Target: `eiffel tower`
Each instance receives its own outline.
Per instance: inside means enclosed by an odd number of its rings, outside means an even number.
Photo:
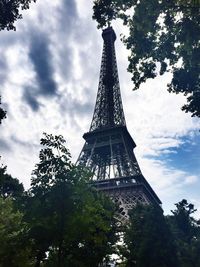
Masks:
[[[121,98],[120,89],[114,43],[116,39],[116,35],[111,26],[103,30],[102,37],[104,42],[99,84],[95,107],[93,117],[89,131],[83,135],[85,143],[76,164],[87,167],[91,170],[93,183],[97,189],[104,192],[115,202],[119,204],[119,211],[118,218],[122,223],[128,220],[128,211],[134,207],[138,203],[148,204],[152,203],[160,205],[162,203],[142,174],[133,151],[136,145],[129,133],[127,129]]]

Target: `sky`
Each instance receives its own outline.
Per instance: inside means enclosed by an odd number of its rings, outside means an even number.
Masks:
[[[82,135],[89,130],[97,92],[103,43],[101,33],[92,17],[92,0],[39,0],[35,3],[32,3],[30,9],[23,12],[23,19],[16,23],[17,31],[1,31],[0,52],[0,91],[3,107],[7,112],[7,116],[0,127],[0,148],[1,162],[7,166],[7,172],[22,181],[25,187],[29,189],[32,169],[39,161],[40,142],[43,132],[63,135],[72,155],[73,162],[75,163],[84,143]],[[170,81],[171,75],[167,74],[148,81],[138,90],[134,92],[130,73],[127,72],[128,60],[128,52],[120,40],[120,34],[127,31],[118,21],[112,24],[118,38],[115,44],[121,92],[127,127],[137,146],[134,151],[143,174],[161,200],[166,214],[175,208],[174,204],[185,198],[196,206],[200,217],[200,131],[200,120],[181,111],[181,107],[185,102],[185,97],[181,95],[170,94],[167,90],[167,85]]]

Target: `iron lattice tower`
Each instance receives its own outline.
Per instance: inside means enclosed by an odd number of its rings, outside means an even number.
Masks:
[[[110,196],[111,199],[119,204],[120,209],[119,220],[123,222],[128,219],[128,210],[138,203],[142,203],[147,204],[152,203],[161,204],[161,202],[151,187],[142,174],[133,151],[136,145],[129,133],[127,129],[123,109],[120,90],[114,44],[116,37],[113,27],[109,27],[103,31],[102,35],[104,42],[103,51],[98,91],[93,117],[89,131],[83,135],[85,143],[77,161],[78,164],[89,168],[93,175],[93,180],[96,187]]]

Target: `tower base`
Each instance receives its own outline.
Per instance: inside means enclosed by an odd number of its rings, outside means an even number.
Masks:
[[[129,218],[129,211],[133,209],[137,204],[144,204],[144,205],[153,203],[159,205],[159,207],[161,203],[160,203],[159,199],[156,199],[155,195],[150,192],[144,183],[134,183],[135,179],[134,179],[130,177],[129,178],[125,177],[127,178],[119,178],[107,180],[95,181],[94,184],[95,188],[100,191],[104,193],[115,203],[118,205],[119,209],[117,213],[117,220],[121,222],[123,224],[127,222]]]

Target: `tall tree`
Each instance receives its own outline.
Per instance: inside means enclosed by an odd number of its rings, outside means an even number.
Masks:
[[[132,78],[134,85],[134,89],[138,89],[140,85],[150,78],[154,78],[167,72],[171,72],[173,77],[168,87],[169,92],[182,93],[187,97],[187,103],[181,108],[186,112],[191,112],[192,116],[196,116],[200,117],[200,49],[200,0],[189,0],[185,1],[181,0],[143,0],[139,1],[135,0],[94,0],[94,13],[93,18],[97,20],[99,27],[105,26],[114,19],[122,19],[124,24],[128,27],[129,31],[128,37],[124,37],[123,40],[126,46],[130,51],[128,71],[132,73]]]
[[[196,220],[192,215],[196,211],[193,204],[188,203],[184,198],[183,200],[176,204],[176,210],[172,211],[172,215],[167,217],[172,232],[174,236],[176,241],[176,245],[178,252],[179,259],[182,267],[196,267],[200,266],[200,256],[199,252],[200,246],[200,221]]]
[[[75,166],[71,163],[69,150],[64,147],[65,141],[62,136],[54,136],[45,134],[45,137],[41,139],[41,143],[44,147],[40,152],[40,161],[36,166],[34,171],[30,190],[26,199],[25,210],[25,220],[30,227],[29,236],[33,241],[33,250],[36,260],[35,266],[41,266],[41,262],[44,262],[45,266],[54,266],[58,267],[65,266],[90,266],[95,267],[110,253],[112,253],[113,245],[116,242],[115,229],[114,208],[112,202],[98,193],[88,184],[89,176],[87,171]]]
[[[0,0],[0,31],[5,29],[10,30],[16,30],[16,28],[14,25],[15,21],[22,18],[22,13],[21,15],[20,9],[22,10],[29,9],[30,3],[32,2],[36,2],[36,0]]]
[[[125,251],[124,255],[127,259],[126,267],[130,267],[166,267],[179,266],[177,260],[176,251],[172,236],[162,211],[160,207],[156,206],[148,205],[138,205],[131,211],[130,218],[130,224],[127,228],[125,232]]]

